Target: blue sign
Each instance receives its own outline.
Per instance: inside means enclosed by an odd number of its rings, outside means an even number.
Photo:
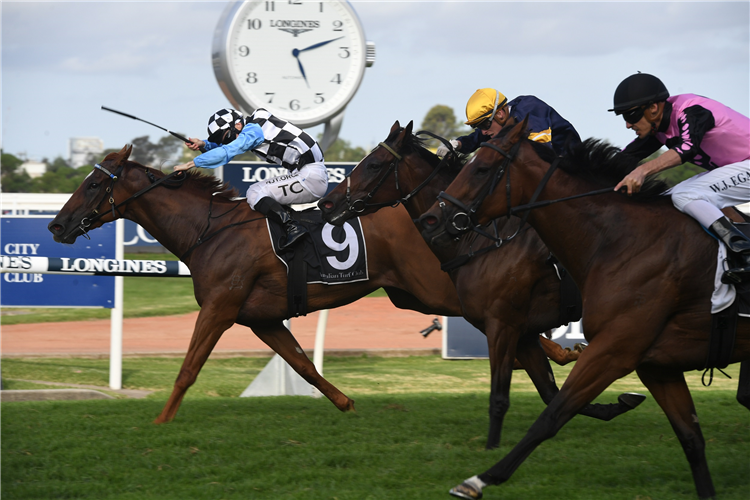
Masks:
[[[474,358],[489,358],[489,352],[485,335],[462,317],[447,317],[444,326],[443,358],[447,359]],[[576,343],[587,343],[580,327],[580,321],[552,330],[551,339],[562,347],[573,348]]]
[[[223,167],[223,181],[228,183],[238,190],[240,196],[245,196],[248,187],[254,183],[275,177],[289,174],[288,170],[281,166],[264,162],[257,162],[237,161],[229,163]],[[357,164],[353,162],[349,163],[326,163],[329,179],[327,194],[330,193],[339,183],[343,182],[347,174],[352,171]]]
[[[114,277],[100,276],[80,276],[28,273],[2,273],[0,277],[0,306],[39,307],[114,307]],[[79,237],[74,245],[65,245],[54,241],[47,227],[52,218],[3,217],[0,221],[0,241],[2,241],[2,254],[10,257],[23,256],[115,259],[116,255],[116,232],[114,223],[109,223],[89,233],[91,240]]]
[[[126,248],[130,246],[148,246],[161,247],[162,245],[142,227],[134,222],[126,219],[124,229],[124,245]]]

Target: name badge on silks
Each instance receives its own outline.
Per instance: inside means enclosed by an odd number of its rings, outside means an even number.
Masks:
[[[269,223],[269,229],[275,252],[289,269],[289,260],[293,253],[300,250],[304,252],[304,259],[307,264],[307,283],[338,284],[369,280],[366,248],[364,236],[359,218],[346,222],[343,226],[339,227],[326,223],[318,223],[310,221],[307,217],[300,217],[300,223],[308,229],[309,235],[301,240],[291,248],[279,252],[278,245],[279,241],[286,236],[283,229],[275,223]]]

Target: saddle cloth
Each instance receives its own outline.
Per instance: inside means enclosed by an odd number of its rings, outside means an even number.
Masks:
[[[750,284],[743,283],[740,287],[730,284],[725,284],[721,282],[721,278],[725,270],[725,264],[727,261],[727,250],[724,242],[718,242],[719,248],[717,254],[717,261],[714,285],[714,291],[711,298],[712,304],[711,313],[715,314],[729,307],[737,300],[739,301],[738,306],[739,316],[750,317]]]
[[[359,218],[354,219],[339,227],[323,222],[320,211],[314,208],[295,213],[293,218],[309,230],[309,235],[303,238],[290,248],[279,250],[278,243],[286,237],[283,227],[267,218],[269,234],[275,254],[285,264],[288,273],[296,252],[303,252],[303,259],[306,265],[306,283],[329,284],[341,284],[368,280],[369,276],[365,238]]]

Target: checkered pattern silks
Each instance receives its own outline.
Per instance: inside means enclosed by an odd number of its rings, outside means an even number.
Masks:
[[[230,108],[222,109],[213,114],[209,119],[208,126],[208,141],[220,144],[224,131],[234,124],[238,120],[242,119],[243,115],[235,110]]]
[[[281,165],[292,171],[310,163],[322,163],[324,159],[322,151],[316,141],[308,134],[290,123],[276,117],[263,108],[259,108],[249,117],[245,119],[246,123],[255,123],[263,129],[264,143],[252,151],[269,162]]]

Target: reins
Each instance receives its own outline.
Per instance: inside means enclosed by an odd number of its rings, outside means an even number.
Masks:
[[[118,209],[124,205],[148,192],[158,186],[163,184],[168,187],[177,187],[181,186],[186,177],[182,171],[176,171],[171,173],[160,179],[157,179],[150,170],[146,169],[146,174],[150,180],[151,184],[132,195],[123,202],[116,204],[112,193],[115,182],[117,182],[124,168],[124,164],[121,162],[114,174],[100,164],[95,164],[94,167],[109,176],[111,180],[110,185],[105,189],[105,193],[102,199],[96,206],[101,205],[108,196],[113,220],[123,216]],[[84,217],[79,224],[79,228],[86,239],[90,239],[87,233],[90,226],[95,222],[105,215],[106,212],[100,212],[95,208],[88,217]],[[165,182],[176,178],[177,183],[169,185]]]
[[[438,196],[439,205],[445,216],[447,226],[448,220],[458,235],[470,230],[494,240],[498,246],[516,237],[524,226],[531,210],[548,206],[557,203],[585,197],[614,192],[614,187],[610,187],[553,200],[536,201],[562,159],[559,154],[552,163],[540,182],[530,199],[529,203],[515,207],[511,207],[511,187],[510,172],[508,168],[517,155],[521,143],[519,140],[508,153],[493,144],[486,142],[481,143],[480,147],[488,147],[501,154],[505,158],[497,171],[492,182],[487,184],[487,188],[478,196],[470,207],[454,197],[442,191]],[[512,235],[503,239],[494,238],[481,230],[479,225],[476,221],[476,211],[499,183],[506,170],[506,196],[508,217],[524,212],[519,229]],[[448,218],[444,199],[456,206],[464,212],[458,211]]]
[[[377,203],[367,203],[373,198],[377,192],[384,184],[391,172],[394,172],[396,190],[401,194],[398,176],[398,164],[404,158],[391,147],[384,142],[380,142],[378,146],[384,149],[394,156],[395,160],[392,161],[388,169],[379,180],[375,187],[363,198],[355,200],[351,200],[351,181],[350,177],[351,173],[347,176],[347,187],[345,197],[348,209],[354,213],[361,213],[370,208],[381,208],[387,206],[394,207],[407,202],[433,180],[438,174],[444,166],[448,164],[448,155],[444,156],[428,177],[424,180],[408,194],[392,201]],[[448,140],[428,131],[417,131],[414,136],[427,135],[440,141],[449,148],[450,154],[457,154]]]

